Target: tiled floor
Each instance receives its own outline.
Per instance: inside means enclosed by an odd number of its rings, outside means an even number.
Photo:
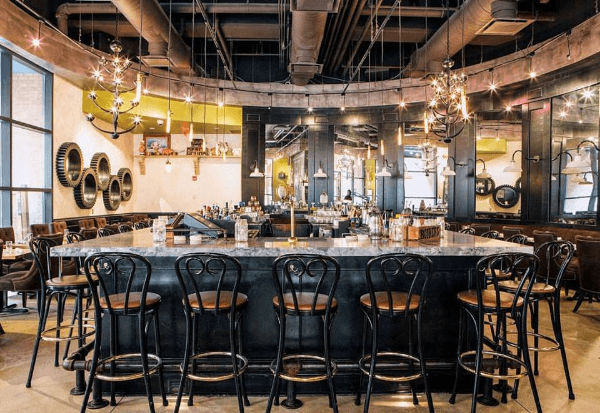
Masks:
[[[6,334],[0,336],[0,413],[79,412],[81,396],[71,396],[68,391],[73,385],[73,374],[52,366],[52,343],[42,343],[32,386],[29,390],[24,385],[29,365],[37,321],[34,310],[30,314],[0,318]],[[542,353],[540,359],[542,368],[537,380],[543,411],[547,413],[600,413],[600,303],[584,303],[577,315],[571,312],[573,302],[562,301],[563,328],[576,398],[573,402],[569,401],[559,352]],[[393,394],[375,395],[369,411],[376,413],[396,412],[400,410],[416,412],[428,412],[425,399],[420,397],[420,406],[413,406],[410,396]],[[233,397],[197,397],[192,408],[183,403],[181,412],[207,412],[216,413],[237,411],[237,400]],[[477,412],[535,412],[535,407],[527,384],[523,382],[518,399],[496,407],[478,406]],[[435,412],[466,412],[470,410],[470,395],[459,394],[455,405],[448,404],[448,394],[434,394]],[[128,397],[120,400],[118,406],[103,408],[99,412],[146,412],[148,408],[145,397]],[[301,395],[304,406],[298,411],[323,413],[329,411],[327,397]],[[355,406],[352,397],[340,396],[338,400],[340,413],[362,412],[362,406]],[[266,397],[251,397],[251,405],[245,412],[263,412],[266,405]],[[171,412],[174,406],[174,397],[170,398],[169,407],[162,407],[160,399],[155,397],[157,412]],[[542,329],[549,333],[549,323],[543,323]],[[288,411],[281,407],[274,407],[273,412]]]

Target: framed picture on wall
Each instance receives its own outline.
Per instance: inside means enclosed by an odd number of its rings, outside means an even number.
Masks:
[[[171,153],[171,137],[169,133],[164,135],[144,135],[143,139],[145,151],[146,155],[167,155]]]

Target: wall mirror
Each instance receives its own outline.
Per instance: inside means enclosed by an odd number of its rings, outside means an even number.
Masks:
[[[378,129],[376,125],[336,125],[334,141],[334,200],[338,202],[349,201],[357,205],[362,205],[367,199],[372,200],[375,194],[374,175],[370,171],[370,166],[374,167],[377,149],[377,141]],[[349,193],[350,199],[346,199]]]
[[[478,112],[475,117],[476,149],[476,181],[475,185],[476,201],[476,216],[482,218],[503,218],[514,219],[520,217],[520,198],[518,190],[514,187],[515,183],[521,176],[521,152],[516,152],[522,150],[522,124],[521,105],[490,111]]]
[[[599,109],[598,86],[595,85],[570,92],[553,98],[552,103],[552,163],[550,187],[551,211],[551,221],[573,224],[588,225],[596,225],[596,221],[598,197],[597,191],[598,185],[598,155],[599,129],[598,125]]]
[[[514,207],[519,201],[520,195],[520,191],[514,187],[509,185],[500,185],[493,190],[492,194],[492,198],[494,202],[498,207],[506,209]]]
[[[297,202],[306,203],[308,196],[308,127],[300,125],[282,125],[268,124],[265,129],[265,200],[266,204],[286,202],[291,197],[295,197]]]

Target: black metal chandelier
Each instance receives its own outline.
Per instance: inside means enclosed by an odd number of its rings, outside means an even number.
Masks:
[[[119,130],[119,122],[120,116],[126,114],[139,105],[141,96],[143,79],[141,72],[138,72],[135,84],[132,88],[128,88],[124,87],[123,82],[125,72],[132,65],[132,61],[121,56],[122,46],[118,40],[113,40],[110,44],[110,48],[112,52],[112,59],[107,59],[103,57],[99,60],[100,68],[95,70],[93,74],[97,86],[113,95],[111,108],[105,108],[98,103],[98,94],[93,90],[88,94],[88,98],[92,101],[97,108],[112,116],[112,130],[103,129],[94,123],[95,117],[92,113],[88,113],[85,117],[95,128],[104,133],[108,134],[114,139],[118,139],[120,135],[130,132],[138,126],[141,122],[141,117],[136,115],[128,126]],[[131,92],[136,89],[136,94],[126,107],[122,94]]]

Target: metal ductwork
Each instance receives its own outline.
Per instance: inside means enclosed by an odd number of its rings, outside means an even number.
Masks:
[[[141,57],[144,64],[151,67],[166,67],[170,65],[167,59],[167,52],[169,41],[169,32],[171,32],[170,41],[171,49],[169,54],[170,64],[173,70],[178,71],[186,71],[191,69],[191,54],[190,50],[176,30],[172,26],[167,16],[157,0],[145,0],[141,9],[139,1],[123,0],[112,0],[112,2],[139,33],[141,31],[142,37],[148,41],[149,55]]]
[[[406,70],[409,77],[421,77],[428,74],[441,71],[441,64],[447,55],[447,31],[450,30],[449,49],[449,56],[454,55],[479,35],[514,35],[532,22],[532,20],[518,19],[518,4],[516,0],[468,0],[458,11],[454,13],[430,39],[427,43],[413,54]]]
[[[339,0],[296,0],[291,2],[292,20],[291,41],[289,70],[292,82],[297,85],[306,85],[314,75],[322,72],[322,64],[317,63],[320,49],[324,36],[328,13],[337,13],[339,9]]]

